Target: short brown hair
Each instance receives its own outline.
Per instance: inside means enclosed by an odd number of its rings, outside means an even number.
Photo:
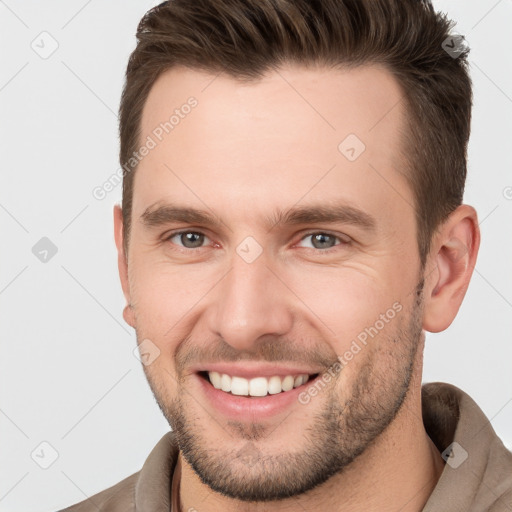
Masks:
[[[430,248],[431,239],[436,229],[462,201],[466,176],[466,158],[471,119],[472,89],[467,62],[468,48],[460,48],[460,54],[450,54],[443,48],[454,46],[450,33],[454,23],[442,13],[436,13],[429,0],[171,0],[154,7],[144,15],[137,28],[137,45],[129,59],[120,106],[120,161],[124,171],[122,198],[125,250],[128,248],[135,167],[126,168],[131,156],[139,147],[142,111],[152,85],[161,73],[177,65],[214,73],[222,72],[242,81],[256,81],[268,71],[286,63],[353,67],[365,64],[381,64],[391,72],[401,86],[407,107],[407,126],[404,132],[403,155],[408,165],[407,179],[413,192],[420,260],[423,267]]]

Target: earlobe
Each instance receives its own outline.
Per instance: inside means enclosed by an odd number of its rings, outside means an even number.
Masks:
[[[133,309],[131,305],[131,298],[128,275],[128,259],[126,253],[125,255],[123,240],[123,221],[122,210],[119,205],[115,205],[113,213],[114,221],[114,234],[118,257],[118,269],[122,288],[127,304],[123,311],[123,318],[131,327],[135,327]]]
[[[471,206],[461,205],[453,212],[439,230],[433,241],[432,256],[434,270],[430,272],[429,286],[425,288],[425,305],[423,323],[423,328],[430,332],[440,332],[446,329],[453,321],[460,307],[468,287],[475,265],[480,242],[480,235],[476,211]]]
[[[133,308],[131,304],[128,304],[124,307],[123,312],[123,317],[126,323],[132,327],[135,328],[134,315]]]

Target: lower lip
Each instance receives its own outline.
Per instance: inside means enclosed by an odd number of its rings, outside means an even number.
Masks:
[[[200,382],[202,389],[208,400],[213,406],[218,411],[223,415],[230,418],[238,420],[244,419],[253,421],[272,417],[285,412],[295,403],[301,405],[298,400],[299,395],[320,377],[308,381],[300,386],[289,391],[273,394],[269,394],[263,397],[240,396],[231,394],[215,388],[208,380],[196,374],[196,377]]]

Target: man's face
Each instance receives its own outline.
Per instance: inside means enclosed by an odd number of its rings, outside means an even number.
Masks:
[[[375,66],[343,71],[286,67],[257,82],[242,84],[230,78],[177,67],[163,74],[153,86],[143,112],[141,145],[150,138],[156,143],[136,170],[128,263],[130,310],[127,315],[141,342],[159,357],[143,368],[158,402],[176,435],[185,459],[211,488],[242,500],[262,501],[294,495],[315,487],[345,467],[377,438],[398,413],[415,368],[422,329],[421,281],[412,193],[402,173],[400,132],[405,126],[401,89],[388,72]],[[209,380],[209,371],[216,371],[223,386],[232,385],[234,393],[266,394],[270,390],[266,396],[243,396],[215,388]],[[168,134],[156,129],[179,108],[179,120]],[[212,219],[184,215],[180,209],[199,210]],[[193,108],[182,108],[192,96],[197,103]],[[337,212],[332,220],[319,214]],[[308,374],[310,381],[302,384],[301,374]]]

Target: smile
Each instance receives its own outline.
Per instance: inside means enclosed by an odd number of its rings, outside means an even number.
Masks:
[[[294,375],[264,377],[262,376],[249,379],[237,376],[231,376],[227,374],[214,371],[205,372],[208,379],[214,388],[235,395],[242,396],[263,397],[269,394],[273,395],[289,391],[300,386],[317,375],[300,374]]]

